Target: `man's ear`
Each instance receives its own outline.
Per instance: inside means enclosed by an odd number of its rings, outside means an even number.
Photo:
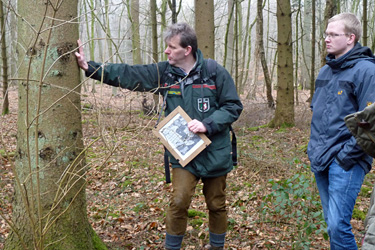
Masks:
[[[192,51],[192,47],[191,46],[187,46],[185,49],[185,56],[188,56]]]
[[[350,34],[349,37],[349,39],[347,43],[349,44],[347,45],[354,44],[355,40],[355,35],[354,34]]]

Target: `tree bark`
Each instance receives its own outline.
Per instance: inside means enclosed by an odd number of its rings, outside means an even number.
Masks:
[[[326,5],[324,13],[324,18],[323,22],[324,32],[328,24],[328,19],[337,14],[337,7],[338,9],[337,1],[339,0],[326,0]],[[321,49],[320,53],[321,57],[321,64],[322,68],[326,63],[326,61],[325,59],[327,54],[326,51],[325,46],[322,46]]]
[[[294,126],[294,109],[293,68],[292,39],[291,10],[290,1],[278,0],[277,3],[277,26],[278,30],[277,41],[277,64],[278,68],[277,77],[277,93],[275,117],[269,124],[270,127]]]
[[[234,0],[228,0],[228,20],[227,24],[225,37],[224,52],[223,65],[228,71],[231,75],[233,72],[233,66],[234,46],[234,23],[235,9],[235,5]]]
[[[16,181],[15,188],[15,197],[12,216],[13,230],[8,237],[5,244],[5,250],[46,249],[70,249],[74,250],[89,249],[106,249],[94,232],[87,219],[85,188],[85,163],[82,136],[79,72],[74,54],[78,37],[78,27],[74,20],[77,15],[77,0],[53,1],[34,1],[32,5],[28,0],[18,0],[18,12],[21,17],[18,23],[19,62],[21,63],[18,88],[19,94],[17,147],[14,172]]]
[[[9,108],[8,87],[8,61],[6,39],[6,33],[5,16],[4,12],[3,3],[4,2],[0,1],[0,15],[1,35],[1,47],[2,67],[3,91],[3,100],[4,98],[2,105],[2,115],[10,114],[9,113]]]
[[[273,109],[274,105],[274,101],[272,95],[272,85],[268,67],[265,55],[263,37],[263,8],[262,4],[263,0],[257,0],[257,23],[256,28],[257,32],[258,51],[261,62],[262,67],[266,86],[266,91],[268,107]]]
[[[215,47],[214,42],[214,5],[213,0],[195,0],[195,28],[198,40],[199,47],[201,50],[205,58],[210,58],[214,59],[214,53]]]
[[[367,46],[368,40],[368,34],[367,27],[368,25],[367,10],[368,12],[367,8],[368,4],[367,0],[363,0],[363,35],[362,44],[363,46]]]
[[[310,81],[310,97],[308,98],[308,102],[311,102],[314,94],[315,88],[315,51],[316,31],[316,23],[315,19],[316,15],[315,0],[312,0],[312,30],[311,49],[311,62]]]

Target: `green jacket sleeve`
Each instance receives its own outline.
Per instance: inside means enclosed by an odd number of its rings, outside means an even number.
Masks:
[[[204,124],[207,130],[208,136],[213,135],[226,129],[234,122],[238,119],[243,109],[243,106],[238,95],[232,78],[225,68],[217,64],[216,84],[218,93],[217,99],[219,108],[207,118],[203,119],[202,123]]]
[[[156,64],[138,65],[118,64],[103,64],[91,61],[88,62],[89,68],[86,72],[86,76],[105,83],[112,86],[119,87],[127,89],[134,91],[146,92],[147,91],[157,91],[159,86],[160,80],[160,73],[165,67],[165,62],[160,63]]]

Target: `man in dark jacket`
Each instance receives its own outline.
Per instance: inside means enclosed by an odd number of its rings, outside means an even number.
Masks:
[[[168,61],[146,65],[108,64],[103,64],[85,60],[80,40],[78,41],[79,51],[76,55],[79,66],[86,72],[86,76],[99,80],[110,85],[138,91],[159,91],[166,99],[166,115],[172,112],[177,106],[181,106],[193,120],[188,123],[189,130],[195,133],[204,133],[208,136],[212,143],[187,165],[183,168],[174,157],[170,154],[173,175],[172,181],[173,191],[166,217],[166,238],[165,245],[166,249],[180,249],[187,224],[188,209],[197,184],[201,178],[203,185],[203,191],[209,212],[209,224],[211,249],[223,249],[227,225],[227,216],[225,202],[226,175],[233,167],[231,152],[230,131],[230,125],[237,120],[243,108],[237,93],[233,80],[227,71],[222,66],[217,65],[214,73],[215,77],[208,78],[207,60],[204,60],[201,52],[198,48],[195,31],[185,23],[178,23],[169,27],[165,34],[165,40],[167,47],[164,52],[168,57]]]
[[[348,13],[341,13],[329,19],[325,35],[326,48],[328,53],[327,63],[320,71],[315,84],[316,89],[311,105],[313,113],[311,124],[311,134],[308,146],[308,154],[311,164],[311,168],[315,175],[322,203],[325,219],[327,223],[331,249],[357,249],[356,243],[350,222],[355,203],[366,173],[371,170],[372,158],[362,150],[345,125],[344,118],[350,114],[362,110],[375,101],[375,62],[373,54],[369,48],[361,46],[358,42],[361,35],[361,24],[355,15]]]

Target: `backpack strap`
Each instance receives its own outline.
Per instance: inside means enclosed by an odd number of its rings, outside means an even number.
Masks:
[[[164,165],[165,171],[166,183],[171,183],[170,173],[169,158],[166,147],[164,147]],[[161,106],[159,111],[159,115],[157,121],[155,125],[155,129],[160,122],[161,116],[165,107],[166,101],[167,99],[169,86],[162,86],[166,89],[164,91],[163,102]],[[166,78],[170,78],[174,79],[174,76],[170,73],[165,73],[167,66],[160,75],[160,83],[163,84],[165,83]]]
[[[210,79],[216,80],[216,74],[217,62],[214,60],[210,58],[209,58],[205,60],[206,62],[206,68],[207,72],[206,76],[203,77],[203,82],[207,82]]]
[[[232,139],[231,143],[232,147],[232,156],[233,166],[237,166],[238,162],[237,161],[237,141],[235,133],[232,127],[233,126],[230,126],[230,130],[232,134]]]
[[[205,77],[204,75],[203,82],[207,82],[209,79],[213,79],[216,85],[216,74],[217,62],[214,60],[210,58],[209,57],[206,61],[206,65],[207,73]],[[230,127],[230,131],[232,135],[231,146],[232,144],[232,156],[233,166],[237,166],[238,162],[237,161],[237,141],[235,133],[231,125]]]

